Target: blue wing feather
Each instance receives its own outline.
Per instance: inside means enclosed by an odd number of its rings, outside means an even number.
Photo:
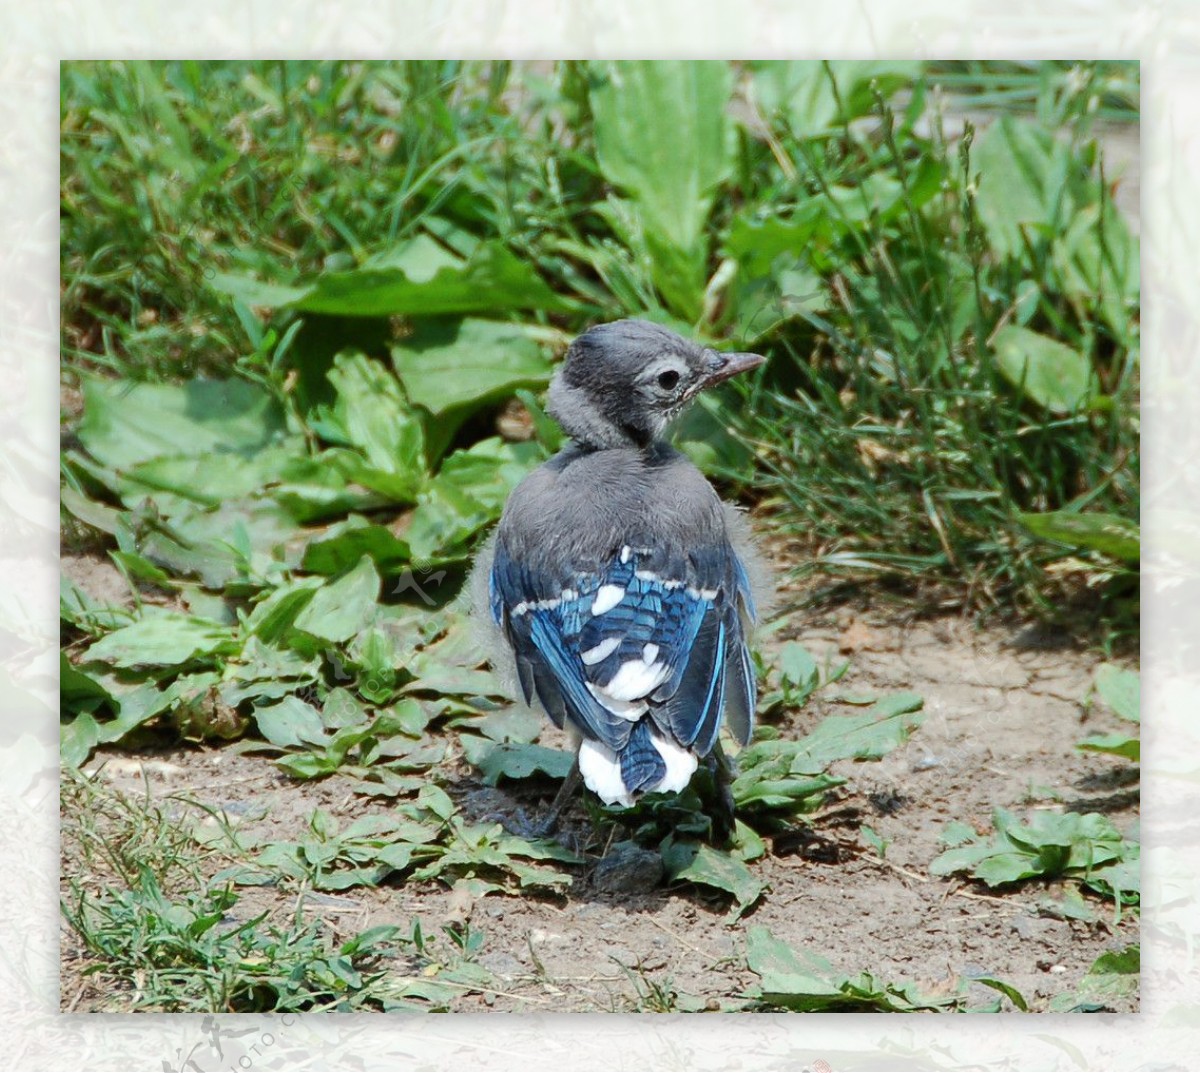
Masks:
[[[648,739],[648,721],[617,715],[598,700],[594,690],[603,690],[629,661],[644,660],[649,645],[657,649],[650,663],[662,663],[662,680],[644,700],[654,725],[702,757],[713,749],[724,709],[729,709],[730,729],[739,741],[748,741],[753,716],[754,682],[741,621],[742,607],[753,617],[753,604],[744,567],[727,546],[694,551],[685,561],[639,548],[615,555],[600,570],[563,577],[517,565],[500,544],[489,580],[491,612],[513,645],[526,701],[536,694],[556,724],[568,719],[581,733],[622,754],[622,764],[632,765],[626,775],[640,786],[653,784],[661,775],[661,760]],[[621,590],[619,600],[597,604],[597,595],[605,585]]]
[[[714,611],[706,615],[706,621],[688,655],[687,672],[678,691],[664,704],[659,718],[681,744],[691,747],[700,755],[707,755],[715,740],[724,701],[725,673],[726,625]]]

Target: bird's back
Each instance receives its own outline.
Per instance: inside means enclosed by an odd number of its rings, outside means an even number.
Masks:
[[[627,804],[642,790],[682,790],[700,758],[712,751],[723,714],[735,739],[748,740],[754,704],[754,679],[745,636],[755,611],[745,568],[731,545],[723,506],[711,486],[686,458],[663,443],[648,448],[589,450],[571,446],[530,475],[511,495],[499,527],[489,572],[490,611],[511,645],[526,701],[538,698],[552,719],[581,736],[580,766],[588,785],[607,801]]]

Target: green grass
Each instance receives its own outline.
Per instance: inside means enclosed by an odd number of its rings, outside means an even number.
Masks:
[[[1128,520],[1137,514],[1137,269],[1135,246],[1102,181],[1080,121],[1062,127],[1063,141],[1028,119],[1004,117],[980,135],[971,129],[954,145],[938,129],[918,134],[928,115],[911,107],[899,117],[875,98],[885,135],[844,130],[818,148],[797,139],[792,145],[807,194],[746,223],[735,248],[751,258],[781,249],[771,265],[803,280],[792,298],[792,316],[770,339],[790,360],[773,362],[739,414],[738,427],[759,446],[759,485],[779,495],[781,526],[816,538],[813,566],[871,568],[958,579],[971,603],[1048,607],[1059,591],[1045,567],[1062,559],[1062,546],[1109,552],[1114,593],[1129,592],[1138,540],[1116,553],[1106,541],[1100,512]],[[1038,540],[1053,526],[1056,540]],[[789,247],[804,238],[798,257]],[[1077,522],[1074,537],[1061,527]]]
[[[1084,63],[1023,61],[933,61],[925,67],[931,83],[951,94],[959,105],[973,112],[1026,112],[1052,128],[1075,122],[1089,123],[1098,120],[1121,123],[1136,120],[1139,109],[1140,82],[1137,65],[1124,61],[1104,61]]]
[[[489,974],[473,962],[483,936],[448,926],[441,935],[427,935],[415,917],[408,932],[389,924],[343,935],[319,914],[307,914],[301,896],[257,911],[247,909],[232,877],[250,865],[234,831],[220,822],[220,836],[198,840],[183,808],[192,803],[179,799],[161,802],[150,795],[125,795],[104,784],[104,776],[88,777],[67,769],[63,785],[63,846],[68,880],[61,907],[66,920],[78,936],[86,962],[81,975],[97,991],[110,994],[111,1009],[171,1012],[410,1011],[445,1010],[455,997],[488,984]],[[213,873],[214,863],[232,863],[227,871]]]

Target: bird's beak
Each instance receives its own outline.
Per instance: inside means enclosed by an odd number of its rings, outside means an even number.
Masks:
[[[751,353],[722,353],[713,351],[710,358],[710,368],[703,381],[702,387],[707,388],[729,379],[734,376],[761,366],[766,360],[764,356]]]

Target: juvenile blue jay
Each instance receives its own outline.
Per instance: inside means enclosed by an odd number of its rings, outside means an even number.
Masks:
[[[733,817],[728,772],[717,738],[723,720],[740,745],[751,736],[757,688],[746,636],[757,615],[747,565],[746,527],[687,458],[661,440],[665,427],[700,391],[764,362],[762,356],[709,350],[651,322],[626,320],[596,326],[575,339],[549,389],[548,408],[572,441],[518,485],[507,502],[496,536],[477,564],[477,603],[484,603],[482,577],[487,579],[486,610],[511,649],[520,686],[527,704],[536,697],[553,722],[579,739],[576,766],[551,810],[552,822],[578,777],[607,804],[630,806],[641,792],[684,790],[702,758],[714,766],[723,800],[719,826],[727,832]]]

